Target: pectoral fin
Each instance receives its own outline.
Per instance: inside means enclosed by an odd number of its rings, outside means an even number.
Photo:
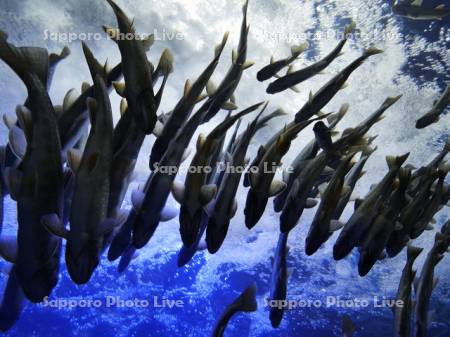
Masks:
[[[344,227],[344,224],[338,220],[331,220],[330,225],[330,232],[334,232]]]
[[[64,224],[58,215],[54,213],[46,215],[45,215],[41,217],[41,224],[51,233],[59,237],[61,237],[67,239],[69,232],[66,228]]]
[[[318,200],[313,198],[309,198],[306,200],[305,207],[308,208],[313,208],[318,204]]]
[[[131,199],[133,208],[136,210],[140,210],[142,206],[145,196],[145,194],[141,191],[136,189],[132,191]]]
[[[209,203],[215,196],[217,192],[217,186],[214,184],[210,184],[208,185],[204,185],[201,187],[200,196],[200,201],[202,205],[205,205]]]
[[[178,182],[174,181],[172,187],[172,192],[173,196],[177,202],[181,204],[184,200],[184,193],[185,189],[183,184]]]
[[[14,125],[10,130],[8,135],[10,148],[16,156],[16,157],[20,159],[24,157],[27,147],[27,141],[24,133],[22,129]]]
[[[275,181],[272,181],[269,192],[269,196],[273,196],[277,195],[283,191],[286,187],[287,186],[286,183],[278,180],[273,180]]]

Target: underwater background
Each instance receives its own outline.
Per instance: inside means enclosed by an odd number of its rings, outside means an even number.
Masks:
[[[323,306],[287,310],[279,328],[272,329],[264,299],[268,297],[272,255],[278,239],[278,214],[274,213],[271,201],[260,223],[251,232],[244,226],[243,209],[246,193],[242,185],[237,195],[239,207],[222,248],[214,256],[200,251],[186,267],[177,268],[177,253],[181,245],[177,219],[160,225],[152,239],[122,275],[117,272],[117,262],[111,263],[104,257],[88,285],[78,286],[72,283],[62,263],[60,281],[49,299],[91,299],[106,302],[107,297],[118,297],[123,300],[149,300],[151,304],[148,308],[111,306],[64,308],[27,304],[18,322],[6,335],[15,336],[209,336],[217,319],[228,304],[252,281],[257,283],[259,310],[254,313],[235,316],[226,330],[225,336],[341,336],[341,315],[349,314],[358,328],[357,336],[391,335],[393,319],[391,309],[374,307],[374,296],[390,299],[394,297],[406,257],[406,251],[391,259],[380,260],[367,277],[358,277],[356,252],[338,263],[331,258],[335,235],[313,256],[307,257],[304,252],[304,239],[315,210],[307,210],[289,237],[288,267],[293,269],[288,284],[288,300],[320,300]],[[270,108],[280,106],[291,115],[276,120],[256,137],[249,152],[253,156],[260,144],[292,117],[307,99],[310,89],[314,92],[339,70],[360,54],[363,49],[372,44],[386,52],[365,63],[352,75],[347,87],[338,94],[326,108],[326,112],[337,111],[342,103],[348,102],[351,109],[339,126],[340,131],[362,120],[377,108],[387,96],[403,95],[402,99],[385,113],[386,118],[372,128],[370,134],[380,136],[374,141],[378,148],[368,161],[366,174],[358,183],[358,194],[362,195],[386,173],[385,155],[411,152],[409,163],[419,166],[427,162],[441,150],[450,134],[450,120],[444,116],[440,122],[422,130],[414,129],[415,120],[428,109],[450,81],[450,30],[450,21],[416,22],[393,15],[389,1],[374,0],[366,1],[342,0],[322,1],[266,0],[250,2],[248,17],[250,26],[248,56],[257,65],[245,72],[236,92],[237,106],[242,107],[270,98]],[[231,61],[231,46],[236,45],[239,35],[242,1],[200,0],[180,1],[121,0],[116,2],[134,19],[138,33],[155,33],[157,40],[148,57],[155,60],[164,48],[169,48],[174,56],[174,72],[168,82],[161,105],[163,111],[169,111],[180,97],[186,78],[195,79],[210,59],[213,45],[219,41],[224,31],[230,31],[230,40],[213,79],[218,83]],[[101,33],[103,24],[115,26],[115,18],[106,1],[72,0],[0,0],[0,28],[8,32],[13,44],[44,46],[55,52],[67,44],[73,53],[57,69],[50,94],[54,104],[59,104],[68,90],[91,80],[82,52],[80,41],[57,41],[48,37],[50,33]],[[265,94],[265,85],[256,81],[256,71],[269,62],[271,54],[279,58],[288,55],[290,46],[304,41],[304,34],[318,34],[316,39],[309,40],[311,47],[296,62],[296,68],[308,64],[329,52],[340,41],[337,35],[353,18],[360,33],[344,47],[345,53],[329,66],[324,74],[302,84],[300,93],[288,91],[270,97]],[[450,336],[450,265],[447,256],[435,269],[440,281],[431,298],[432,319],[428,336]],[[7,66],[0,63],[0,113],[11,113],[26,97],[25,87]],[[86,41],[98,58],[115,65],[121,56],[114,43],[106,38]],[[154,138],[150,136],[143,145],[135,179],[130,190],[146,179],[148,172],[147,160]],[[327,296],[349,299],[367,299],[371,304],[366,308],[326,306]],[[4,232],[14,234],[17,226],[15,206],[8,197],[5,202]],[[283,161],[287,165],[312,137],[312,131],[302,132]],[[417,246],[430,248],[435,233],[429,230],[414,242]],[[165,299],[182,301],[183,307],[154,307],[154,296],[161,302]],[[449,218],[448,208],[444,208],[436,217],[438,229]],[[119,96],[111,94],[116,122],[119,116]],[[223,116],[223,112],[198,131],[205,133]],[[7,142],[7,128],[0,125],[1,143]],[[0,275],[0,290],[5,288],[7,275]],[[426,254],[422,254],[416,264],[421,266]],[[430,7],[442,3],[429,0]],[[350,205],[343,217],[350,215]],[[130,207],[128,196],[124,207]]]

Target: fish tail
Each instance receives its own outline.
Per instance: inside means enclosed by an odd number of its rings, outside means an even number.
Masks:
[[[406,168],[401,168],[399,171],[399,176],[400,186],[406,187],[408,185],[411,178],[411,170]]]
[[[344,30],[344,35],[346,39],[350,33],[351,34],[354,30],[356,27],[356,23],[352,20],[350,24],[346,26]]]
[[[403,95],[397,95],[399,96],[388,97],[383,103],[383,107],[386,107],[386,109],[388,108],[397,102],[402,96]]]
[[[405,154],[404,155],[395,157],[393,156],[387,156],[386,159],[388,166],[390,169],[393,168],[398,168],[402,166],[409,156],[409,152]]]
[[[413,261],[420,255],[423,250],[423,248],[414,246],[410,244],[408,244],[407,249],[407,260],[409,261]]]
[[[291,53],[292,57],[296,58],[302,53],[309,48],[309,44],[308,42],[304,42],[304,43],[297,45],[292,46],[291,49]]]
[[[257,288],[256,284],[254,281],[249,287],[245,289],[243,293],[239,296],[239,310],[245,312],[252,312],[257,310],[256,294]]]

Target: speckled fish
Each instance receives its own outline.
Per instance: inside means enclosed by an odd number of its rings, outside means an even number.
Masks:
[[[335,210],[344,191],[350,187],[344,186],[345,176],[355,163],[352,160],[355,154],[351,154],[342,159],[331,180],[321,195],[321,201],[317,211],[309,229],[305,242],[305,251],[307,255],[311,255],[315,253],[322,244],[326,242],[333,232],[341,228],[342,224],[334,218]]]
[[[122,58],[122,68],[126,86],[122,91],[123,95],[127,100],[129,107],[137,123],[147,135],[153,132],[157,119],[157,106],[153,89],[152,74],[152,69],[147,59],[146,52],[154,41],[152,35],[149,38],[144,40],[140,40],[136,38],[131,39],[123,38],[116,39]],[[133,24],[122,10],[111,0],[107,0],[116,15],[120,34],[128,34],[137,35]],[[111,30],[105,29],[109,35]]]
[[[295,124],[291,127],[284,130],[280,135],[277,140],[264,154],[259,164],[256,172],[250,172],[249,178],[250,182],[250,188],[248,192],[244,211],[246,227],[250,229],[256,225],[262,216],[266,207],[269,198],[282,192],[286,185],[285,183],[274,179],[276,168],[280,166],[282,158],[288,151],[292,142],[302,130],[312,123],[327,116],[323,116],[317,118]]]
[[[308,100],[300,110],[296,113],[295,118],[296,122],[307,120],[313,116],[313,115],[320,114],[321,109],[327,105],[336,94],[343,86],[352,73],[354,71],[363,64],[363,62],[371,56],[382,53],[382,51],[371,46],[369,49],[365,50],[363,54],[330,80],[314,94],[311,93]]]
[[[393,231],[401,229],[401,224],[397,222],[398,217],[406,203],[406,195],[405,195],[411,176],[410,170],[406,169],[400,169],[398,174],[399,178],[399,186],[391,195],[387,200],[384,208],[376,218],[365,236],[363,241],[359,248],[360,256],[359,254],[358,271],[360,276],[366,276],[368,273],[382,254],[385,247]]]
[[[287,246],[288,233],[280,233],[274,257],[272,260],[272,271],[270,281],[269,301],[282,301],[286,300],[287,292],[288,271],[286,259],[289,249]],[[275,307],[270,307],[270,312],[269,316],[272,327],[276,328],[279,326],[282,320],[284,312],[284,308]]]
[[[439,121],[441,115],[442,115],[446,108],[450,103],[450,84],[448,84],[444,92],[440,98],[434,102],[431,110],[417,120],[416,124],[416,128],[421,129]]]
[[[257,289],[256,287],[256,283],[253,283],[240,294],[240,296],[229,305],[227,307],[217,322],[212,333],[211,337],[222,337],[229,322],[232,317],[236,314],[240,312],[248,313],[253,312],[257,310],[256,294]]]
[[[176,215],[173,209],[166,207],[166,202],[172,189],[172,186],[177,172],[166,172],[167,168],[171,169],[179,167],[182,161],[184,153],[191,139],[197,128],[203,120],[208,110],[202,106],[186,123],[171,142],[167,150],[158,165],[158,169],[149,178],[143,191],[133,191],[132,200],[135,214],[130,214],[128,221],[133,221],[133,232],[132,243],[135,248],[141,248],[150,240],[160,221],[171,218]],[[215,50],[215,57],[221,54],[226,42],[227,36],[226,34],[221,43]]]
[[[180,226],[180,232],[182,240],[185,245],[192,245],[198,234],[201,218],[202,208],[213,199],[217,191],[217,186],[214,184],[206,184],[206,180],[207,176],[205,168],[209,166],[213,155],[218,144],[227,131],[238,119],[255,110],[265,102],[261,102],[250,107],[228,118],[213,129],[206,137],[200,134],[197,143],[197,151],[191,162],[190,167],[197,168],[201,172],[188,172],[184,185],[174,182],[173,187],[173,193],[175,198],[180,204],[180,214],[179,218]]]
[[[398,15],[404,17],[414,20],[441,20],[450,14],[450,10],[445,8],[445,5],[443,4],[437,6],[433,9],[423,8],[422,5],[423,0],[415,0],[409,3],[406,1],[402,1],[396,0],[392,6],[393,12]]]
[[[236,108],[234,103],[235,103],[234,93],[238,85],[244,71],[253,65],[254,63],[246,60],[247,54],[247,41],[249,29],[249,25],[247,25],[247,13],[249,0],[246,0],[242,8],[243,14],[243,20],[241,25],[239,41],[237,51],[234,50],[232,54],[232,63],[227,73],[216,90],[211,81],[207,87],[207,91],[210,98],[203,104],[208,108],[208,112],[205,116],[203,122],[207,122],[217,114],[220,109],[232,110]]]
[[[378,213],[382,202],[384,198],[392,189],[392,185],[396,177],[399,170],[410,154],[409,153],[397,157],[387,156],[386,159],[389,169],[388,173],[384,177],[368,195],[355,211],[343,228],[338,237],[333,248],[333,256],[336,261],[344,258],[351,252],[353,248],[359,245],[364,235],[370,226],[374,218]]]
[[[310,45],[306,42],[299,45],[295,45],[291,47],[291,56],[285,58],[280,60],[276,61],[272,57],[269,64],[264,67],[257,72],[257,80],[261,82],[273,77],[280,71],[284,68],[288,66],[298,58],[300,54],[302,54]]]
[[[347,41],[348,37],[355,28],[355,23],[352,22],[351,24],[345,27],[344,33],[344,37],[332,51],[326,56],[324,58],[309,66],[299,70],[291,72],[270,83],[266,91],[270,94],[274,94],[285,90],[305,81],[314,76],[322,72],[334,60],[340,55],[343,48]]]
[[[412,288],[416,273],[413,269],[414,262],[423,250],[423,248],[420,248],[409,245],[407,249],[407,260],[402,272],[396,296],[396,301],[402,301],[403,305],[394,307],[394,337],[411,337],[411,324],[413,307],[412,296]]]
[[[275,212],[281,212],[283,208],[285,201],[294,182],[296,178],[300,173],[303,168],[307,165],[308,161],[314,158],[317,154],[320,149],[315,139],[314,139],[306,145],[299,153],[290,165],[291,171],[283,170],[283,180],[286,184],[286,188],[279,194],[274,198],[274,208]],[[329,129],[333,130],[336,126],[342,119],[348,111],[349,105],[347,104],[343,104],[338,112],[331,115],[327,118],[329,125]]]
[[[165,122],[161,133],[157,137],[151,151],[149,164],[151,169],[155,169],[155,164],[159,162],[167,149],[174,136],[180,129],[189,117],[195,105],[198,101],[208,81],[212,75],[218,64],[221,53],[217,53],[213,59],[192,85],[188,82],[186,82],[183,97],[178,102]],[[228,33],[226,33],[223,38],[225,42],[228,38]]]
[[[68,271],[70,276],[75,283],[80,284],[87,283],[99,263],[101,252],[104,246],[104,237],[112,232],[116,224],[113,220],[107,218],[110,183],[110,174],[112,158],[113,126],[111,107],[105,83],[99,74],[94,81],[95,89],[94,98],[87,100],[92,125],[82,157],[77,151],[69,150],[69,163],[75,175],[74,189],[69,219],[70,225],[70,232],[65,228],[61,220],[55,216],[51,216],[45,219],[45,224],[49,229],[67,239],[65,259]]]
[[[206,241],[208,250],[212,255],[218,251],[226,237],[231,219],[234,217],[238,207],[236,197],[237,192],[242,173],[238,169],[244,167],[246,162],[246,153],[251,140],[257,130],[258,119],[264,110],[263,108],[256,118],[249,124],[247,128],[241,136],[232,153],[227,155],[226,163],[232,170],[227,171],[224,175],[216,196],[207,206],[206,209],[209,218],[206,231]]]
[[[423,337],[427,336],[428,323],[429,307],[432,293],[438,282],[438,279],[434,275],[435,267],[444,257],[443,250],[448,248],[448,239],[442,233],[438,232],[435,236],[434,245],[428,253],[420,274],[415,284],[416,303],[414,309],[414,329],[415,333],[414,336],[419,337]]]

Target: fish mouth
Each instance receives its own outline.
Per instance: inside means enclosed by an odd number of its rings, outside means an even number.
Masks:
[[[348,255],[347,250],[344,246],[338,245],[335,244],[333,248],[333,257],[336,261],[340,260],[344,258]]]
[[[68,272],[72,280],[77,284],[86,284],[90,279],[92,275],[99,263],[99,250],[89,248],[81,250],[77,257],[73,257],[73,255],[71,252],[70,245],[67,245],[66,250],[66,263]]]
[[[317,250],[318,250],[319,246],[317,243],[313,244],[312,242],[313,241],[308,238],[306,239],[305,248],[305,254],[309,256],[313,255]]]
[[[216,253],[222,245],[225,239],[228,229],[229,222],[226,224],[219,224],[215,219],[211,218],[208,222],[206,234],[206,240],[208,252],[212,254]]]

